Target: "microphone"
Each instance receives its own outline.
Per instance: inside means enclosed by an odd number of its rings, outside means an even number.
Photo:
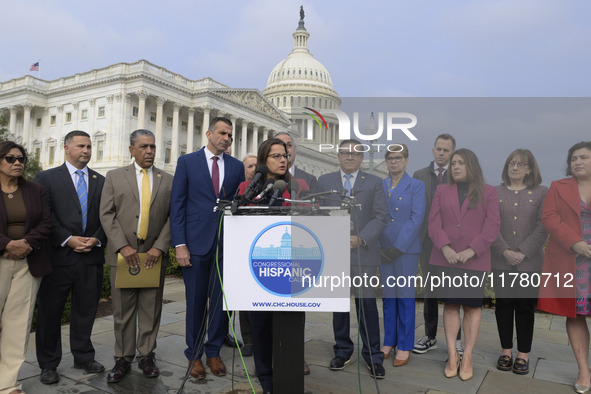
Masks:
[[[287,187],[287,183],[286,182],[282,180],[277,180],[273,186],[273,190],[274,190],[273,194],[269,202],[269,206],[272,206],[279,197],[279,196],[283,194]]]
[[[300,187],[299,183],[293,179],[290,179],[290,180],[287,185],[287,189],[289,192],[292,199],[297,198],[298,194],[299,196],[299,191]]]
[[[272,178],[271,178],[267,180],[263,186],[263,191],[259,194],[252,200],[257,201],[263,198],[274,186],[275,180]]]
[[[257,168],[254,178],[248,186],[243,195],[244,196],[252,195],[255,194],[263,180],[265,179],[269,171],[268,167],[266,165],[262,165]]]

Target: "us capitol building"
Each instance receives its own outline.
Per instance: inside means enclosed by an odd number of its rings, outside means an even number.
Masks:
[[[173,173],[179,156],[199,149],[208,143],[205,133],[212,117],[223,116],[232,119],[234,140],[231,154],[241,160],[248,152],[256,152],[259,144],[279,131],[289,130],[297,141],[298,148],[296,166],[315,175],[337,170],[336,154],[318,153],[318,143],[338,144],[338,125],[336,118],[326,117],[328,128],[321,129],[304,111],[304,106],[319,110],[340,107],[341,101],[334,89],[329,72],[308,50],[309,35],[304,26],[304,12],[301,8],[299,24],[293,35],[294,45],[292,52],[271,71],[266,87],[262,92],[249,88],[232,88],[210,78],[192,80],[144,60],[131,63],[120,63],[50,81],[41,80],[30,75],[0,83],[0,114],[8,118],[8,130],[34,155],[39,159],[44,170],[59,165],[64,161],[63,138],[69,131],[80,129],[90,133],[93,145],[92,168],[104,174],[109,170],[130,164],[129,135],[134,129],[145,128],[155,133],[157,147],[156,166]],[[309,122],[313,128],[312,135],[307,134]]]

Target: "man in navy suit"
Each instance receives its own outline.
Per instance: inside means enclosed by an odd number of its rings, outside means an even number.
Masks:
[[[386,224],[388,212],[386,198],[381,179],[360,170],[364,155],[359,141],[353,139],[340,142],[338,157],[340,167],[339,171],[321,176],[318,180],[318,192],[333,190],[346,191],[348,195],[354,197],[360,208],[355,207],[351,213],[350,258],[351,276],[377,276],[377,269],[380,262],[380,253],[377,241]],[[360,333],[363,344],[362,355],[370,371],[372,377],[380,379],[386,377],[383,365],[384,354],[380,351],[380,336],[379,319],[374,289],[370,288],[354,288],[356,310],[360,328]],[[342,370],[350,360],[354,350],[354,344],[350,337],[350,313],[334,312],[333,317],[333,327],[335,339],[334,351],[335,355],[330,364],[330,370]],[[341,205],[337,202],[328,201],[326,205]]]
[[[43,278],[39,292],[38,314],[36,332],[36,352],[39,365],[42,370],[40,377],[41,383],[48,384],[59,382],[59,378],[56,369],[62,359],[61,334],[61,320],[65,302],[71,293],[70,342],[71,351],[74,358],[74,367],[83,369],[88,373],[96,373],[104,371],[104,366],[94,360],[95,351],[90,338],[102,288],[102,279],[104,259],[104,250],[107,240],[99,219],[99,207],[101,194],[104,183],[104,177],[86,166],[91,159],[91,138],[85,131],[70,131],[64,138],[66,162],[61,166],[38,173],[34,181],[46,187],[52,215],[51,250],[50,256],[53,268],[53,272]]]
[[[226,368],[219,355],[225,333],[222,305],[223,301],[218,273],[222,271],[222,246],[217,237],[219,225],[219,213],[214,211],[217,198],[230,199],[234,196],[239,184],[245,180],[242,162],[224,153],[232,141],[232,122],[226,118],[218,117],[213,119],[206,134],[208,139],[208,145],[197,152],[179,157],[173,181],[171,197],[170,223],[172,244],[176,249],[176,258],[182,269],[186,292],[186,356],[191,367],[190,375],[197,379],[205,379],[205,370],[200,358],[205,350],[207,363],[214,376],[225,376]],[[216,266],[216,250],[219,250],[219,272]],[[208,340],[204,343],[206,331]]]
[[[284,131],[282,131],[275,134],[274,137],[279,139],[286,143],[287,149],[290,156],[290,164],[289,171],[292,177],[302,179],[306,182],[309,187],[310,191],[314,192],[317,186],[317,178],[313,175],[307,172],[306,172],[295,166],[295,162],[297,150],[297,146],[295,141],[289,133]]]

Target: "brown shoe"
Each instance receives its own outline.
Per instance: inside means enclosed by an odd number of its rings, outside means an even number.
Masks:
[[[193,365],[190,372],[190,375],[195,378],[199,380],[205,379],[206,375],[205,369],[204,367],[201,360],[196,360]],[[191,367],[191,361],[189,361],[189,367]]]
[[[309,366],[305,360],[304,361],[304,366],[303,371],[304,375],[308,375],[310,374],[310,370]]]
[[[220,377],[226,375],[226,367],[225,365],[219,356],[218,357],[208,358],[207,359],[207,365],[210,369],[213,374]]]

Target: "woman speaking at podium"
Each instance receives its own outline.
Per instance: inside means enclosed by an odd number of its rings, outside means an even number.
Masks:
[[[306,182],[301,179],[291,178],[289,171],[290,157],[285,143],[276,137],[265,141],[259,146],[257,157],[257,172],[266,166],[268,170],[267,175],[259,181],[265,185],[281,181],[295,186],[296,182],[298,186],[286,187],[281,195],[283,199],[298,199],[301,192],[310,190]],[[273,393],[273,371],[272,367],[273,349],[273,311],[268,311],[249,311],[252,336],[254,357],[256,372],[264,393]],[[277,187],[273,187],[266,195],[261,196],[259,201],[264,205],[290,206],[291,204],[278,198],[272,198],[279,192]],[[239,185],[239,194],[243,195],[252,181],[248,180]],[[295,196],[291,197],[291,191],[295,192]],[[260,171],[263,175],[265,171]]]

